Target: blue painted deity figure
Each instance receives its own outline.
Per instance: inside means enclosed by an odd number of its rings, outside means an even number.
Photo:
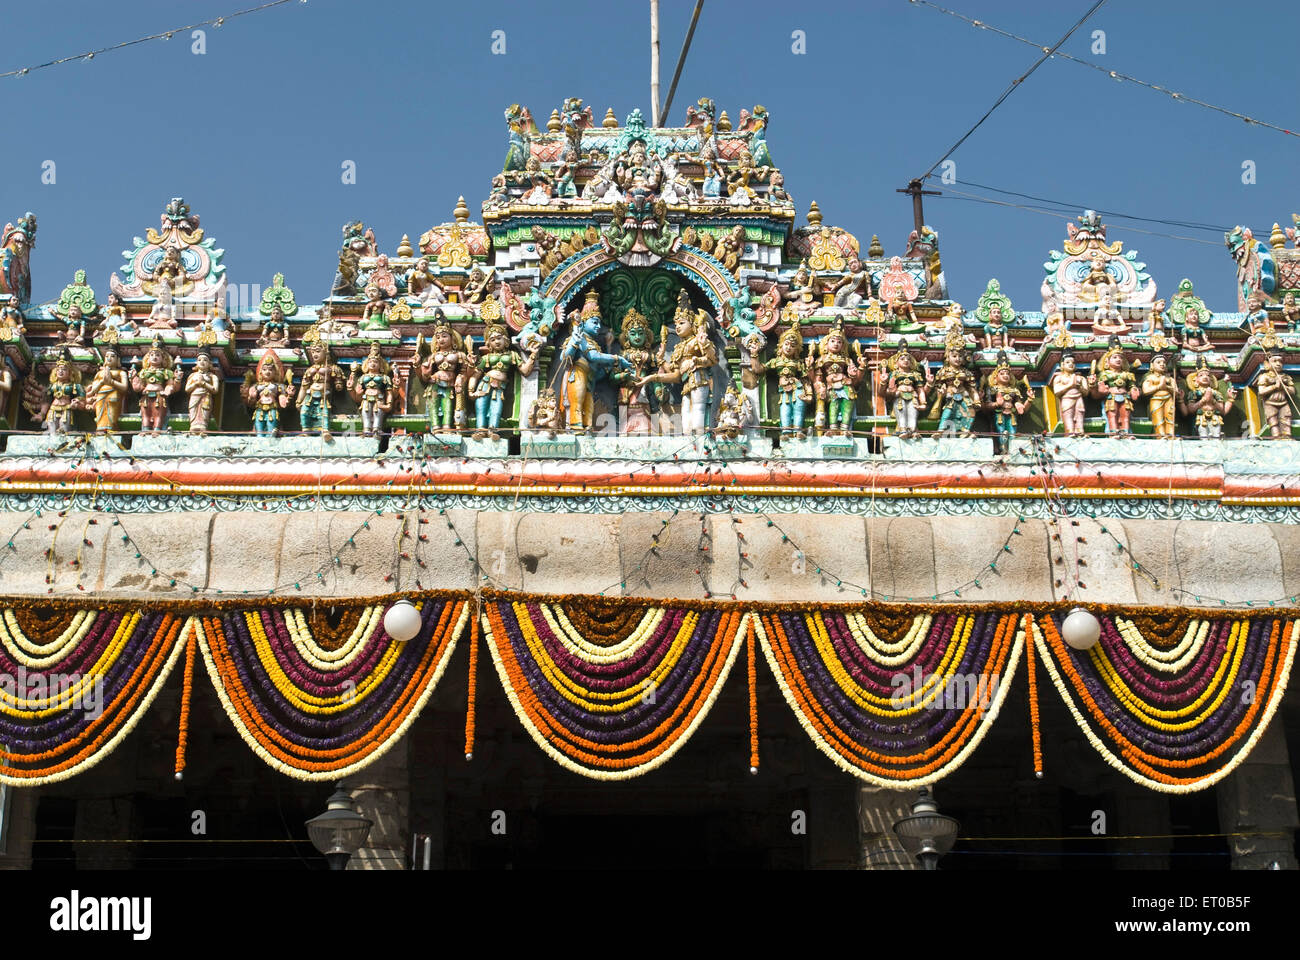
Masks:
[[[563,378],[568,430],[575,433],[587,433],[593,428],[594,398],[591,389],[595,382],[610,375],[614,371],[633,373],[633,366],[627,359],[601,351],[598,339],[604,330],[599,310],[598,293],[589,289],[581,315],[574,321],[573,330],[561,352],[561,362],[566,367]]]
[[[705,174],[702,185],[702,196],[716,198],[721,196],[721,191],[724,175],[720,166],[716,160],[709,159],[705,163]]]
[[[521,375],[528,376],[533,370],[543,341],[537,341],[526,358],[512,348],[506,328],[499,324],[490,324],[486,327],[484,352],[470,378],[469,395],[475,399],[476,426],[475,439],[480,439],[489,434],[496,439],[504,403],[506,387],[512,368],[517,367]]]

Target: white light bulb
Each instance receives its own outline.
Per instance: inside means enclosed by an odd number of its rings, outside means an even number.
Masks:
[[[1100,621],[1089,611],[1082,608],[1074,608],[1062,623],[1061,632],[1064,640],[1073,650],[1086,651],[1090,649],[1098,642],[1100,634]]]
[[[420,613],[410,601],[403,599],[393,604],[384,615],[383,625],[385,630],[394,641],[401,642],[409,641],[417,635],[422,625]]]

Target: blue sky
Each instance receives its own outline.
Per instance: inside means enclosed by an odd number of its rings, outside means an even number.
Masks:
[[[565,96],[582,96],[598,116],[648,108],[648,2],[445,3],[398,0],[309,0],[242,17],[208,30],[204,55],[183,35],[0,81],[7,116],[0,154],[0,222],[33,210],[39,221],[33,301],[51,300],[82,266],[102,298],[132,239],[156,223],[167,198],[183,195],[225,253],[230,282],[266,284],[281,270],[301,302],[318,302],[328,292],[343,222],[363,218],[385,251],[448,218],[461,193],[475,213],[506,153],[505,106],[521,101],[542,124]],[[827,220],[900,254],[911,225],[910,200],[894,190],[926,170],[1036,57],[1034,50],[905,0],[853,4],[707,0],[669,119],[679,124],[687,104],[708,95],[733,117],[760,102],[770,110],[769,145],[801,213],[816,199]],[[954,155],[958,179],[1140,216],[1251,226],[1261,238],[1300,209],[1295,187],[1297,139],[1170,99],[1067,61],[1046,62]],[[1300,31],[1300,5],[1110,0],[1063,50],[1285,127],[1300,129],[1292,40]],[[1061,218],[946,198],[927,201],[926,220],[936,228],[951,292],[970,308],[990,277],[997,277],[1019,310],[1038,309],[1043,260],[1065,237]],[[5,3],[1,72],[253,6],[255,0],[49,0],[24,4]],[[1219,234],[1111,219],[1110,237],[1138,249],[1164,295],[1188,276],[1213,309],[1235,310],[1233,268]],[[1090,4],[951,0],[943,5],[1032,39],[1051,44]],[[693,7],[693,0],[661,0],[663,94]],[[1107,53],[1093,58],[1091,31],[1105,30]],[[357,184],[340,182],[345,159],[357,162]],[[1137,233],[1131,226],[1208,241],[1193,242]],[[793,30],[806,32],[806,55],[791,52]],[[491,53],[493,30],[506,32],[506,54]],[[56,183],[40,181],[45,160],[55,161]],[[1244,161],[1254,162],[1257,183],[1242,184]]]

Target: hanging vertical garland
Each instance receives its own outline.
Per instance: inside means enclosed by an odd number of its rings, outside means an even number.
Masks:
[[[808,608],[754,614],[754,624],[768,661],[788,703],[817,747],[842,769],[862,779],[885,787],[919,786],[939,780],[957,768],[974,750],[999,712],[1022,651],[1025,635],[1021,616],[1010,612],[895,612],[877,608]]]
[[[1162,792],[1185,793],[1207,788],[1229,774],[1245,759],[1269,723],[1283,697],[1294,658],[1296,621],[1274,617],[1203,619],[1175,609],[1158,615],[1102,616],[1100,639],[1089,651],[1072,650],[1062,639],[1059,625],[1066,612],[1041,614],[1033,625],[1034,639],[1052,680],[1081,729],[1106,762],[1140,784]]]
[[[484,632],[496,669],[516,714],[539,746],[563,767],[594,779],[615,780],[638,776],[664,763],[686,742],[712,706],[733,665],[750,616],[736,607],[608,600],[586,597],[581,602],[495,599],[485,603]]]
[[[415,638],[402,644],[393,641],[382,628],[384,605],[376,604],[364,609],[349,637],[331,649],[316,640],[300,608],[267,608],[233,612],[222,618],[196,618],[200,649],[223,706],[246,743],[267,763],[284,774],[303,780],[336,780],[377,760],[404,734],[433,692],[469,616],[470,602],[464,599],[427,598],[418,602],[423,624]]]
[[[74,610],[52,606],[43,619],[30,609],[6,608],[0,616],[0,691],[0,782],[17,787],[55,783],[88,769],[108,754],[131,732],[169,677],[188,635],[187,619],[163,612]]]

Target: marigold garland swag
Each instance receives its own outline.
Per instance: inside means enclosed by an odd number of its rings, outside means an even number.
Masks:
[[[396,644],[383,632],[382,616],[395,596],[330,602],[337,615],[303,599],[212,603],[106,601],[94,609],[55,597],[0,600],[0,782],[21,787],[56,782],[91,767],[127,737],[184,654],[187,660],[175,768],[184,769],[193,663],[201,660],[228,716],[255,754],[284,774],[304,780],[337,780],[377,760],[403,735],[430,698],[460,638],[479,629],[506,695],[525,729],[554,761],[585,776],[607,780],[635,777],[669,760],[706,718],[743,645],[750,698],[750,767],[757,767],[755,640],[785,699],[818,749],[855,777],[887,787],[920,786],[947,776],[971,755],[997,716],[1022,657],[1030,650],[1103,760],[1155,791],[1186,792],[1207,788],[1244,761],[1281,703],[1295,654],[1297,622],[1271,612],[1093,607],[1102,623],[1101,641],[1087,653],[1069,649],[1059,635],[1067,604],[814,605],[424,591],[405,595],[420,607],[423,627],[412,641]],[[473,751],[477,657],[471,655],[465,753]],[[1036,711],[1031,720],[1035,768],[1041,764]]]

